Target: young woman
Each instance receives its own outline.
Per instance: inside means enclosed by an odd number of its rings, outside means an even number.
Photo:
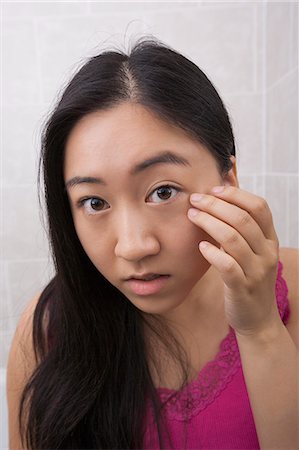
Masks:
[[[240,189],[237,176],[234,139],[228,114],[216,90],[202,71],[187,58],[155,39],[141,39],[128,55],[116,51],[104,52],[86,62],[65,89],[44,130],[41,159],[49,233],[56,273],[45,289],[30,302],[18,325],[10,352],[7,377],[10,448],[47,449],[294,449],[298,447],[297,422],[298,339],[297,334],[298,287],[296,272],[299,252],[295,249],[280,249],[269,206],[264,199]]]

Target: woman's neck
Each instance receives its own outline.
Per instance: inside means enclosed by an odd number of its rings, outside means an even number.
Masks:
[[[162,321],[166,322],[168,326],[178,331],[184,335],[192,335],[197,336],[222,324],[226,326],[224,307],[224,286],[223,281],[218,272],[211,266],[205,274],[197,283],[182,304],[161,317]]]
[[[226,320],[224,312],[224,302],[223,281],[211,266],[202,279],[198,282],[184,302],[179,307],[160,318],[158,331],[168,338],[166,329],[168,329],[185,351],[190,365],[190,380],[206,362],[214,356],[217,351],[220,341],[229,333],[229,326]],[[145,334],[145,339],[149,347],[149,352],[156,361],[159,371],[159,376],[151,362],[150,364],[152,375],[156,386],[165,386],[171,388],[174,386],[179,386],[180,378],[179,380],[178,361],[172,358],[172,353],[169,346],[160,341],[154,333],[146,327]]]

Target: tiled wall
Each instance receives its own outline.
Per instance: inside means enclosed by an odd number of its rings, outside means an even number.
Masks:
[[[215,2],[86,2],[40,2],[24,3],[2,2],[3,49],[2,92],[2,159],[3,163],[1,245],[0,366],[5,366],[12,335],[21,312],[33,295],[41,290],[53,272],[47,242],[40,218],[36,184],[40,129],[47,113],[53,104],[58,91],[86,56],[91,56],[104,49],[121,45],[125,48],[144,33],[154,35],[191,58],[207,73],[218,89],[231,115],[236,137],[239,180],[241,187],[266,198],[272,210],[276,229],[282,246],[298,247],[298,110],[297,76],[298,64],[298,6],[297,2],[266,3],[261,1]]]

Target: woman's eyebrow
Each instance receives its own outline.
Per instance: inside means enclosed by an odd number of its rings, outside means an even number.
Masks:
[[[190,162],[186,158],[171,151],[165,151],[158,154],[139,163],[133,167],[130,171],[130,175],[135,175],[140,173],[152,166],[163,163],[164,164],[173,164],[178,165],[191,166]],[[98,177],[76,176],[68,180],[65,184],[65,189],[74,187],[83,183],[107,185],[103,178]]]

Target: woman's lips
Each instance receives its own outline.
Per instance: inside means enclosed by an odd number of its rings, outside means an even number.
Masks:
[[[136,279],[130,279],[126,281],[133,292],[138,295],[148,295],[155,294],[161,290],[165,285],[170,276],[171,275],[161,275],[159,277],[149,281],[145,281]]]

